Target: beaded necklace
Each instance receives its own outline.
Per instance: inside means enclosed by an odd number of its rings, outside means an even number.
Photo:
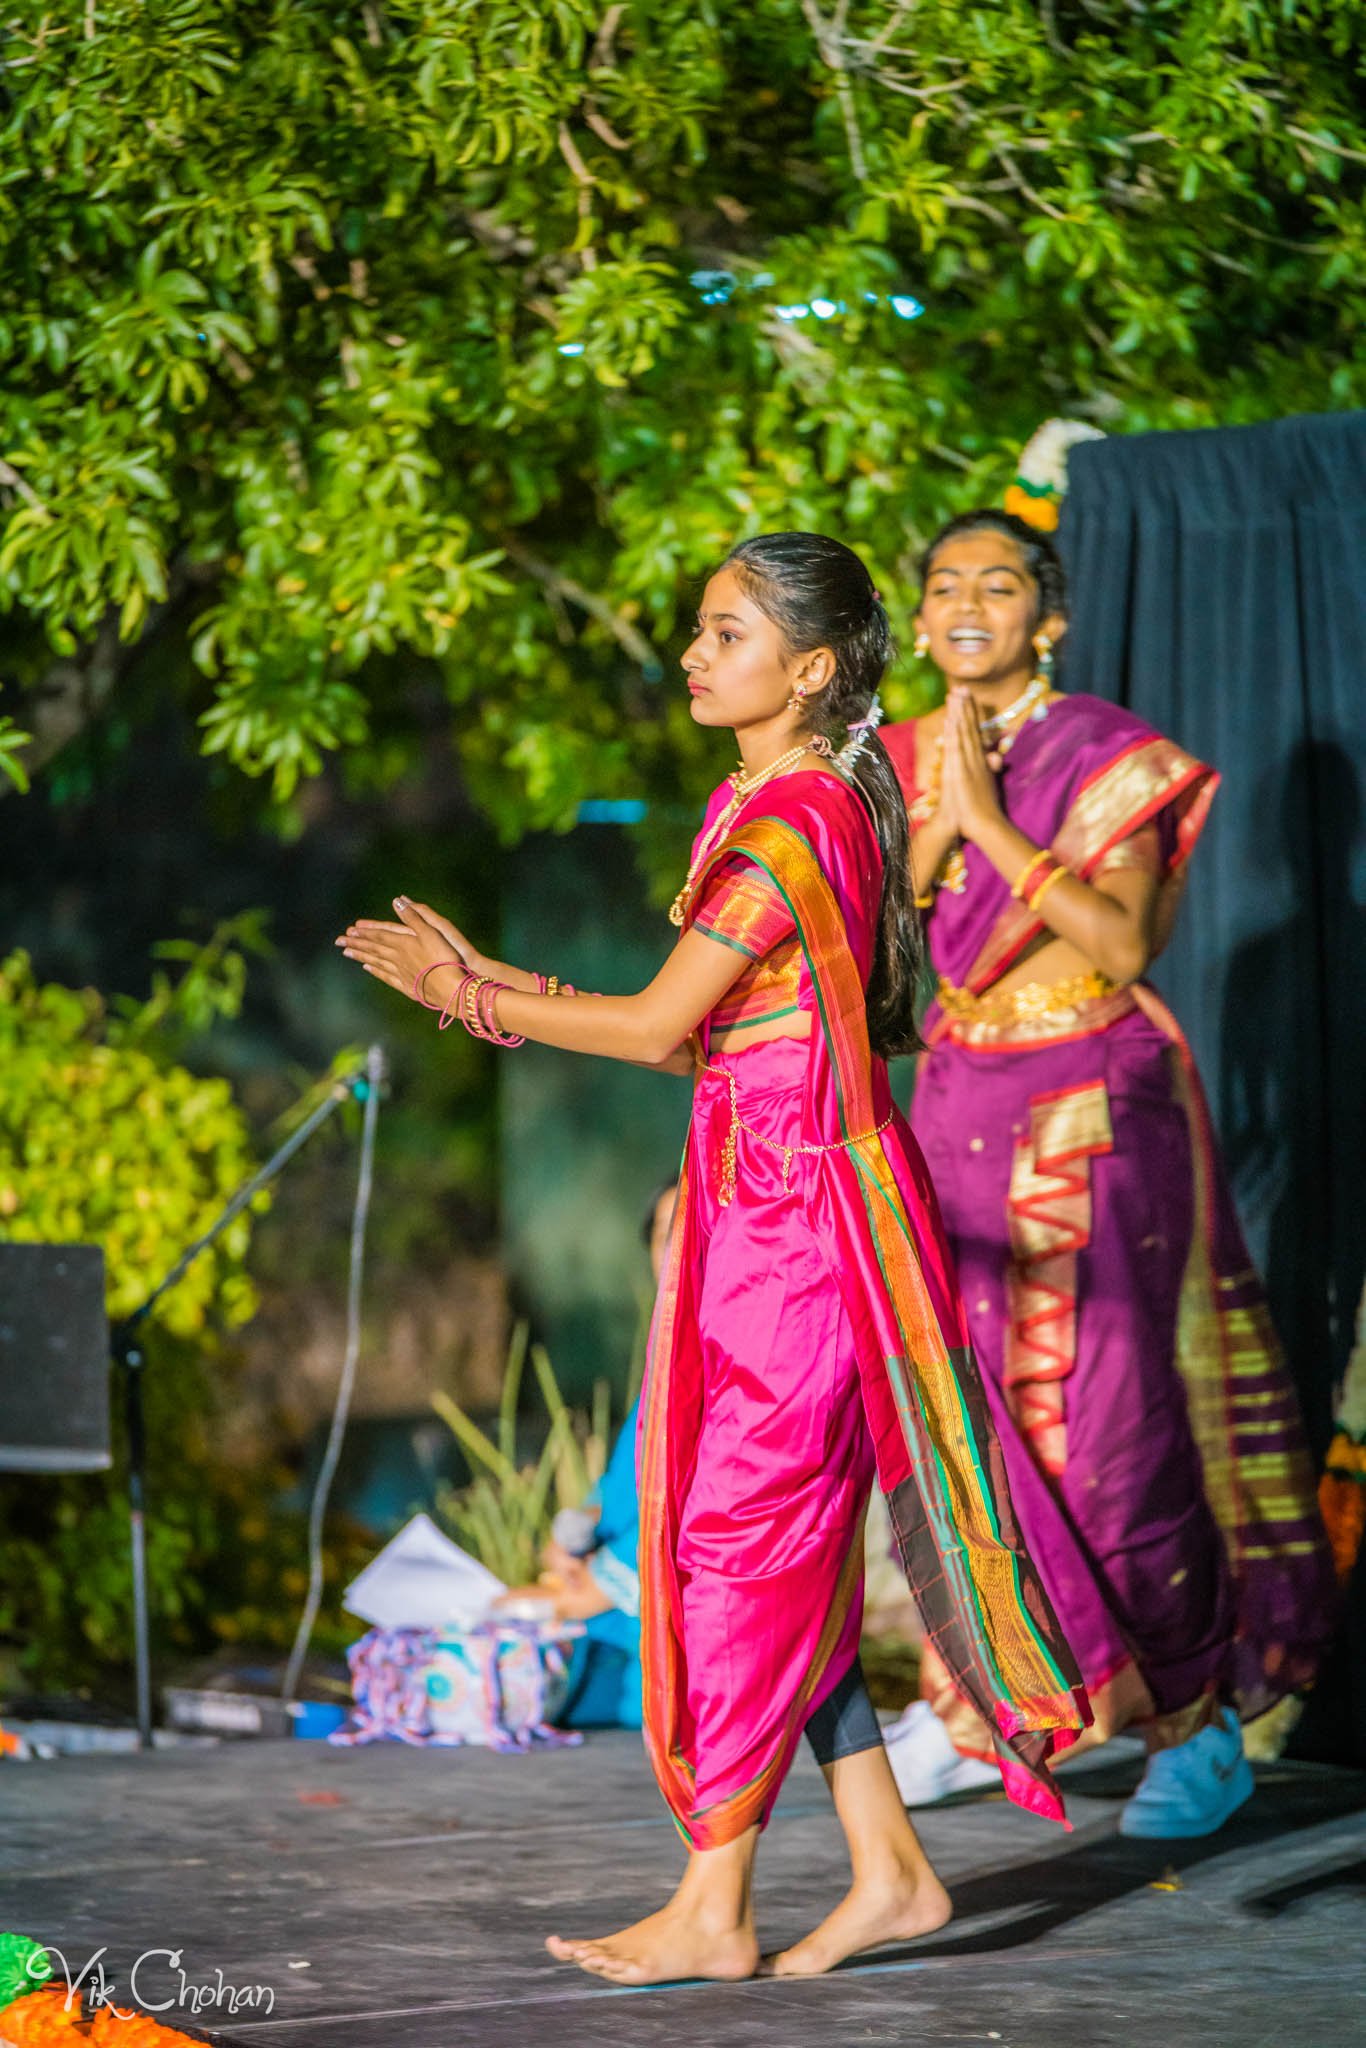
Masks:
[[[724,836],[744,803],[760,788],[794,766],[809,751],[813,751],[813,743],[808,740],[792,748],[764,770],[749,777],[742,766],[729,777],[734,793],[725,808],[704,836],[692,861],[685,881],[669,909],[669,919],[676,928],[682,928],[687,903],[700,868]]]

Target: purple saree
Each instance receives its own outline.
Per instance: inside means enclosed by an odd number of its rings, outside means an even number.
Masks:
[[[1246,1253],[1190,1052],[1175,1021],[1150,988],[1112,988],[1099,978],[992,1000],[991,989],[1043,927],[972,846],[960,892],[941,886],[927,929],[941,990],[929,1015],[912,1116],[942,1207],[1023,1531],[1082,1672],[1099,1733],[1156,1715],[1169,1742],[1193,1732],[1216,1694],[1250,1718],[1311,1678],[1332,1617],[1331,1581],[1296,1402]],[[1218,777],[1123,710],[1090,696],[1060,699],[1022,729],[1000,772],[1001,805],[1019,829],[1086,879],[1156,841],[1159,940],[1170,933],[1188,856],[1202,828]],[[924,1687],[960,1749],[982,1752],[980,1719],[932,1653]],[[885,731],[914,822],[926,803],[910,725]]]

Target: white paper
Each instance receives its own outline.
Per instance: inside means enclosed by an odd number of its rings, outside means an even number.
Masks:
[[[347,1588],[343,1598],[346,1609],[381,1628],[469,1628],[485,1618],[495,1599],[507,1589],[501,1580],[441,1532],[426,1513],[417,1514]]]

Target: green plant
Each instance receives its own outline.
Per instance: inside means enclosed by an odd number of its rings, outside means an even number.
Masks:
[[[26,955],[14,952],[0,966],[0,1236],[14,1241],[98,1243],[105,1254],[107,1307],[113,1318],[128,1315],[249,1174],[255,1161],[248,1126],[226,1080],[194,1072],[178,1058],[190,1038],[240,1006],[245,973],[243,950],[263,944],[257,920],[249,915],[221,928],[204,947],[175,941],[157,950],[179,973],[156,971],[146,1000],[108,1002],[95,991],[37,983]],[[147,1324],[150,1477],[149,1579],[163,1639],[200,1642],[206,1602],[205,1578],[221,1540],[209,1418],[218,1391],[209,1368],[219,1332],[249,1318],[256,1299],[245,1266],[254,1216],[247,1210],[158,1304]],[[89,1684],[125,1669],[131,1635],[131,1586],[117,1410],[114,1472],[82,1479],[13,1479],[0,1497],[0,1630],[21,1643],[24,1669],[35,1684]]]
[[[529,1344],[525,1323],[514,1330],[504,1376],[496,1434],[490,1437],[449,1395],[433,1394],[433,1405],[452,1430],[475,1475],[466,1487],[445,1492],[437,1509],[451,1537],[511,1586],[534,1581],[553,1517],[560,1507],[581,1505],[606,1468],[610,1419],[610,1389],[604,1380],[595,1385],[591,1418],[568,1408],[544,1346]],[[548,1427],[536,1460],[518,1464],[518,1409],[528,1357],[543,1400]]]
[[[268,783],[280,803],[334,751],[366,787],[386,786],[429,756],[413,672],[448,713],[474,791],[505,833],[570,822],[582,796],[649,795],[656,832],[717,773],[677,694],[659,691],[703,572],[739,534],[790,524],[832,530],[866,550],[906,638],[916,543],[943,514],[1002,491],[1021,443],[1047,414],[1076,413],[1114,431],[1218,424],[1363,403],[1365,13],[1357,0],[979,0],[764,0],[752,7],[707,0],[392,0],[356,8],[266,0],[106,0],[87,10],[10,0],[0,130],[8,203],[0,221],[0,603],[12,614],[6,653],[38,769],[101,704],[135,707],[131,655],[154,634],[215,753]]]
[[[240,1005],[245,970],[241,946],[260,942],[255,923],[250,918],[222,928],[204,948],[171,941],[157,952],[181,965],[178,982],[158,971],[145,1001],[108,1003],[94,990],[37,983],[26,954],[16,952],[0,963],[0,1236],[14,1241],[98,1244],[104,1250],[109,1314],[127,1316],[248,1175],[254,1162],[247,1125],[226,1080],[193,1072],[173,1057],[187,1038]],[[255,1300],[244,1266],[252,1225],[245,1211],[153,1311],[157,1324],[183,1337],[203,1331],[210,1313],[227,1326],[249,1317]]]
[[[0,714],[0,774],[6,777],[22,793],[29,788],[29,779],[23,764],[16,756],[31,743],[32,734],[17,727],[9,716]]]

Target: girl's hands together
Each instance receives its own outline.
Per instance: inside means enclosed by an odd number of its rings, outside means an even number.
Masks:
[[[365,970],[411,998],[428,1004],[444,1001],[453,991],[459,976],[467,971],[488,972],[488,965],[452,923],[429,908],[400,897],[393,902],[398,923],[357,919],[336,942],[346,958],[357,961]]]
[[[950,693],[945,726],[941,792],[941,811],[947,805],[961,837],[972,842],[1002,816],[995,779],[987,760],[970,691],[956,686]]]

